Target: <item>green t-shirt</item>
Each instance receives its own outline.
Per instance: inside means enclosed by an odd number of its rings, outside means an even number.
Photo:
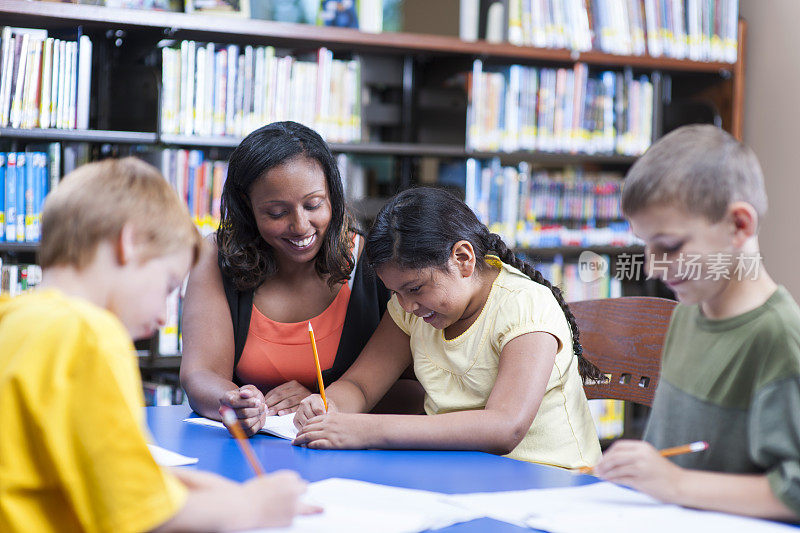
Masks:
[[[659,449],[701,440],[710,443],[706,451],[673,457],[676,464],[686,468],[733,473],[766,473],[773,493],[800,516],[800,309],[786,290],[780,286],[762,306],[745,313],[722,321],[705,318],[697,305],[676,307],[665,341],[660,380],[644,438]]]

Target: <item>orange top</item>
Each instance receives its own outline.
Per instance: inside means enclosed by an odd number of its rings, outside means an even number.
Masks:
[[[242,382],[252,384],[265,391],[291,380],[296,380],[310,390],[316,391],[317,385],[316,367],[308,333],[308,321],[293,323],[282,323],[274,321],[265,316],[253,305],[247,340],[235,371]],[[337,352],[343,328],[351,291],[349,285],[344,283],[332,303],[319,315],[310,320],[314,330],[321,370],[327,370],[332,366]]]

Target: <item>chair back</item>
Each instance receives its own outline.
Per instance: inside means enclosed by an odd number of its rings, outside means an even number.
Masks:
[[[649,297],[621,297],[573,302],[569,304],[577,322],[584,356],[601,369],[608,379],[605,383],[585,383],[584,388],[588,399],[610,399],[623,400],[651,406],[659,377],[662,348],[672,313],[677,302],[661,298]]]

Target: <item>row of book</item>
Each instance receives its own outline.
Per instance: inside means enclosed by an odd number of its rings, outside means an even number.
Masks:
[[[579,167],[567,167],[561,170],[536,170],[531,173],[528,184],[528,193],[520,198],[520,216],[531,221],[549,221],[576,220],[580,221],[603,220],[617,220],[623,218],[620,205],[623,176],[620,172],[606,171],[587,171]]]
[[[51,173],[52,169],[50,157],[47,152],[0,152],[0,224],[3,230],[0,236],[0,241],[11,242],[39,242],[41,235],[41,213],[45,196],[53,186]]]
[[[318,49],[316,61],[302,61],[290,55],[279,57],[272,46],[255,47],[251,46],[205,44],[182,40],[179,48],[162,48],[161,132],[171,134],[241,137],[263,124],[284,120],[294,120],[314,129],[330,142],[358,142],[361,138],[360,63],[356,60],[335,60],[330,50],[323,48]]]
[[[4,263],[2,257],[0,257],[0,294],[6,294],[10,296],[16,296],[37,287],[41,283],[42,275],[42,270],[38,265],[30,264]]]
[[[571,247],[610,246],[618,247],[641,246],[642,242],[631,232],[629,224],[625,221],[610,222],[600,227],[588,224],[573,227],[563,224],[544,224],[537,222],[519,221],[516,230],[513,235],[517,247],[534,249],[539,248]]]
[[[545,262],[537,262],[534,258],[528,257],[523,254],[523,258],[541,272],[543,276],[555,286],[560,288],[567,302],[606,298],[613,298],[622,296],[622,288],[621,281],[610,273],[608,269],[589,280],[582,279],[579,270],[580,266],[578,262],[565,260],[562,255],[558,254],[551,261]],[[610,256],[599,256],[604,260],[606,265],[610,265]]]
[[[619,203],[621,182],[612,180],[613,174],[563,174],[544,171],[532,171],[529,164],[523,162],[516,166],[502,166],[498,158],[486,161],[470,158],[467,162],[464,186],[465,202],[473,209],[480,221],[488,226],[490,230],[501,235],[510,246],[523,247],[592,246],[602,245],[625,246],[638,243],[626,222],[618,219],[620,214]],[[564,221],[574,221],[580,224],[565,224]],[[598,220],[602,220],[606,223],[598,227]]]
[[[152,381],[142,381],[145,406],[161,406],[178,405],[186,402],[186,395],[178,383],[160,383]]]
[[[599,439],[603,440],[610,439],[614,439],[623,436],[624,431],[625,409],[625,402],[619,400],[595,399],[588,402],[590,412],[593,418]]]
[[[721,61],[733,63],[737,60],[738,22],[738,0],[508,0],[508,41],[514,45],[548,48],[565,48],[582,51],[595,49],[612,54],[661,56],[699,61]]]
[[[89,104],[91,83],[92,43],[88,36],[82,34],[74,41],[49,37],[46,30],[6,27],[2,31],[2,42],[0,46],[0,127],[33,128],[87,129],[89,120]]]
[[[208,159],[202,150],[164,149],[153,155],[149,154],[143,158],[159,168],[165,178],[186,203],[191,215],[202,234],[206,235],[218,229],[220,218],[220,206],[222,190],[227,175],[228,161]]]
[[[572,70],[516,66],[485,69],[481,60],[475,60],[468,84],[467,149],[483,151],[534,151],[569,153],[641,155],[651,145],[653,130],[654,85],[646,75],[634,77],[631,68],[620,72],[607,71],[590,75],[587,65],[577,62]]]

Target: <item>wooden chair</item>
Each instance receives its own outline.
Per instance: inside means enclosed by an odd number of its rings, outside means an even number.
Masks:
[[[651,406],[659,377],[661,351],[672,312],[677,302],[656,297],[622,297],[574,302],[568,305],[576,318],[580,333],[580,340],[585,357],[599,367],[608,378],[606,383],[585,383],[584,388],[588,399],[617,399]]]

